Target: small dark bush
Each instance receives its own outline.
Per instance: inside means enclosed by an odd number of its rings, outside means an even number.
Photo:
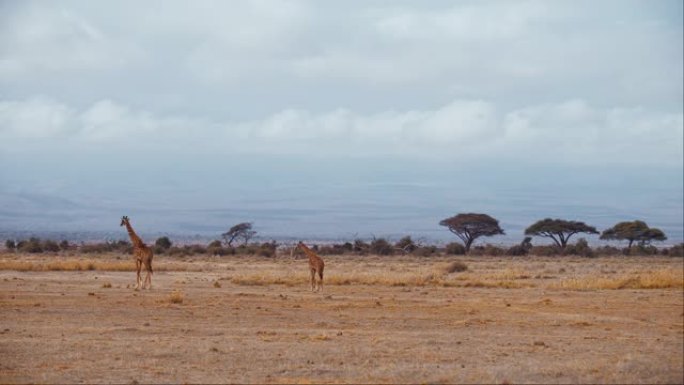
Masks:
[[[464,246],[460,243],[456,242],[452,242],[452,243],[447,244],[445,249],[445,253],[449,255],[465,255],[466,250]]]
[[[59,245],[59,247],[62,251],[66,251],[70,249],[71,249],[71,247],[70,243],[66,240],[62,240]]]
[[[159,238],[155,241],[155,246],[160,249],[165,250],[169,249],[172,245],[172,243],[168,237],[164,236]]]
[[[532,255],[541,256],[556,256],[561,254],[561,250],[558,247],[554,246],[546,245],[544,246],[534,246],[531,248],[529,253]]]
[[[471,248],[469,254],[475,256],[500,256],[505,254],[506,250],[496,246],[488,244],[484,246],[476,246]]]
[[[7,241],[6,239],[5,245],[6,249],[10,251],[14,251],[17,247],[17,246],[14,240],[12,240],[8,239]]]
[[[59,252],[60,248],[58,243],[52,240],[46,240],[42,242],[42,248],[44,252]]]
[[[19,251],[27,253],[43,253],[43,248],[42,243],[40,239],[32,237],[28,240],[23,240],[18,243],[17,247]]]
[[[575,244],[566,246],[564,253],[566,255],[577,255],[587,257],[594,257],[594,252],[590,247],[587,241],[583,238],[579,238]]]
[[[383,238],[377,238],[372,241],[370,245],[370,253],[378,255],[392,255],[394,251],[392,245],[388,241]]]
[[[271,258],[276,256],[277,245],[274,240],[273,242],[269,242],[261,244],[259,247],[258,255]]]
[[[393,246],[397,249],[403,252],[404,253],[413,253],[418,247],[415,243],[411,238],[410,236],[406,236],[402,238]]]
[[[356,239],[353,244],[353,252],[363,255],[367,254],[368,253],[370,249],[370,245],[362,240],[358,239]]]
[[[513,256],[524,256],[528,254],[529,249],[519,244],[511,247],[507,250],[506,251],[506,255]]]
[[[412,254],[423,257],[428,257],[437,254],[438,250],[439,249],[435,246],[422,246],[424,247],[419,247],[414,250]]]
[[[684,257],[684,243],[680,243],[669,248],[666,248],[662,250],[662,255],[667,255],[673,257]]]
[[[609,246],[607,245],[605,246],[597,247],[593,249],[595,255],[602,256],[611,256],[618,255],[622,254],[622,251],[618,248],[613,246]]]

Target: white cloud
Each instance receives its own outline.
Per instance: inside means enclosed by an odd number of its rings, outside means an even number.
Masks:
[[[133,144],[155,148],[173,158],[175,149],[186,147],[190,151],[206,148],[251,153],[319,154],[387,155],[400,158],[421,157],[443,157],[457,159],[499,160],[504,159],[550,159],[554,162],[576,164],[608,163],[631,164],[641,162],[676,165],[682,161],[683,118],[681,113],[656,113],[639,107],[631,108],[620,107],[598,108],[581,99],[574,99],[559,103],[503,110],[491,102],[480,100],[456,100],[442,107],[426,110],[389,111],[364,115],[347,109],[338,109],[322,113],[293,109],[284,110],[260,119],[238,122],[225,121],[215,122],[184,116],[161,116],[146,111],[133,109],[110,100],[103,100],[81,110],[43,98],[35,98],[24,101],[0,102],[0,140],[3,146],[13,146],[28,141],[94,142],[118,146]]]

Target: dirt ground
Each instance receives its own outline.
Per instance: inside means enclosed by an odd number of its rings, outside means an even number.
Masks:
[[[563,289],[556,285],[564,279],[595,275],[608,276],[652,266],[681,272],[683,259],[520,259],[510,265],[496,258],[463,259],[469,270],[450,274],[457,283],[459,274],[472,282],[488,282],[486,277],[503,277],[520,285],[450,285],[414,281],[408,274],[416,268],[429,275],[450,259],[368,258],[327,258],[326,279],[332,281],[319,293],[311,293],[307,284],[306,261],[245,258],[177,261],[178,270],[160,268],[154,275],[153,290],[133,291],[134,273],[129,271],[0,271],[0,383],[681,383],[684,376],[684,301],[681,287],[657,289]],[[371,274],[376,280],[338,280],[333,277],[350,274]],[[405,277],[405,282],[391,277]]]

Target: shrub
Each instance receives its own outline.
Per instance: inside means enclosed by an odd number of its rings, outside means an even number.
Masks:
[[[222,247],[222,242],[218,240],[214,240],[207,246],[206,251],[207,254],[216,255],[222,256],[228,254],[226,250]]]
[[[370,251],[372,254],[383,255],[389,255],[393,254],[393,247],[388,241],[383,238],[377,238],[372,241],[370,245]]]
[[[410,236],[406,236],[402,238],[395,244],[395,248],[401,250],[405,253],[411,253],[415,251],[418,247],[415,243],[411,238]]]
[[[160,249],[165,250],[169,249],[172,245],[172,243],[168,237],[164,236],[159,238],[155,241],[155,246]]]
[[[276,253],[277,245],[274,240],[273,242],[267,242],[260,245],[258,253],[260,256],[267,257],[275,257]]]
[[[564,249],[564,254],[573,255],[578,255],[586,257],[593,257],[594,255],[593,251],[590,247],[588,243],[585,238],[579,238],[574,245],[567,246],[565,250]]]
[[[470,255],[479,256],[499,256],[505,254],[505,250],[499,247],[492,245],[488,244],[484,246],[476,246],[470,249]]]
[[[370,245],[362,240],[358,239],[356,239],[353,244],[353,251],[362,255],[364,255],[369,252],[370,246]]]
[[[418,256],[424,257],[428,257],[433,255],[437,253],[438,251],[437,247],[435,246],[422,246],[424,247],[419,247],[415,249],[413,253]]]
[[[669,248],[666,248],[662,250],[662,254],[674,257],[684,257],[684,243],[680,243]]]
[[[28,240],[23,240],[18,243],[17,247],[19,251],[29,253],[43,253],[43,247],[39,238],[32,237]]]
[[[52,240],[46,240],[42,242],[42,248],[44,252],[59,252],[60,248],[58,243]]]
[[[600,246],[602,247],[597,247],[593,249],[594,254],[600,256],[611,256],[618,255],[622,254],[622,252],[619,248],[612,246]]]
[[[530,250],[530,254],[538,256],[555,256],[559,255],[562,251],[556,246],[552,246],[547,245],[543,246],[533,246]]]
[[[5,243],[5,246],[7,250],[14,251],[17,247],[17,246],[14,240],[7,239]]]
[[[466,250],[464,246],[460,243],[456,242],[452,242],[452,243],[447,244],[445,250],[446,254],[451,255],[465,255]]]
[[[62,240],[59,245],[59,247],[62,251],[66,251],[70,249],[71,247],[71,246],[67,240]]]
[[[519,244],[511,247],[507,250],[506,251],[506,255],[513,256],[523,256],[527,255],[529,250],[525,247]]]

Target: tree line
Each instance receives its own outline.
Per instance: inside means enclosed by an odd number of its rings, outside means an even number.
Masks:
[[[472,246],[478,238],[505,234],[498,221],[489,215],[476,213],[462,213],[439,221],[440,225],[446,227],[462,241],[452,242],[440,247],[413,240],[409,235],[394,243],[384,238],[374,238],[370,241],[358,240],[336,244],[313,245],[314,250],[325,255],[358,254],[388,255],[407,254],[423,256],[440,255],[503,255],[518,256],[530,254],[535,255],[581,255],[585,256],[627,254],[648,255],[659,254],[681,256],[684,243],[660,251],[650,243],[654,242],[668,239],[662,230],[650,227],[641,220],[620,222],[600,233],[600,240],[627,241],[627,248],[622,249],[611,246],[590,247],[585,239],[581,237],[574,245],[569,243],[571,237],[578,233],[599,234],[598,229],[583,222],[548,218],[540,220],[527,227],[524,233],[526,237],[518,244],[508,247],[490,245]],[[220,255],[258,255],[266,257],[275,257],[280,246],[276,241],[249,243],[257,234],[251,222],[243,222],[233,226],[221,236],[222,240],[215,240],[206,245],[195,244],[175,246],[167,236],[158,238],[153,245],[154,253],[183,256],[199,254]],[[122,240],[101,243],[76,245],[65,241],[42,240],[36,237],[21,241],[7,240],[5,244],[6,250],[30,253],[78,251],[85,253],[127,253],[131,251],[130,242]],[[533,246],[531,241],[534,236],[552,239],[553,245]]]
[[[487,214],[471,213],[462,213],[440,221],[439,224],[446,227],[462,240],[467,254],[473,243],[478,238],[505,234],[498,221]],[[573,235],[581,233],[592,234],[599,234],[596,228],[580,221],[547,218],[538,221],[526,228],[524,234],[528,236],[537,236],[551,239],[556,246],[562,250],[567,248],[570,239]],[[668,239],[662,230],[650,227],[643,221],[636,220],[629,222],[620,222],[600,233],[600,239],[607,240],[627,241],[630,249],[635,241],[642,247],[650,245],[654,241],[663,241]],[[521,245],[530,243],[531,239],[526,238]]]

